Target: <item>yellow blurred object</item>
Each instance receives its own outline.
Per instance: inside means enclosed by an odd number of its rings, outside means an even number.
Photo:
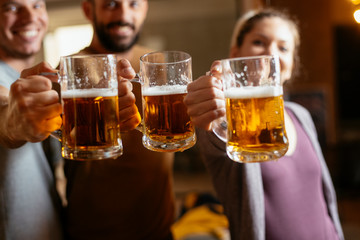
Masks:
[[[213,204],[210,206],[216,210],[216,212],[210,209],[208,205],[202,205],[198,207],[193,208],[187,211],[177,222],[173,224],[172,228],[172,232],[175,240],[179,240],[183,239],[188,236],[197,234],[202,235],[210,235],[215,237],[220,240],[226,239],[228,232],[228,221],[226,217],[223,213],[223,207],[218,204]]]
[[[198,194],[194,192],[190,192],[192,193],[187,194],[184,200],[184,207],[187,209],[189,209],[195,206],[195,204],[198,198]]]
[[[360,4],[360,0],[351,0],[351,2],[355,5],[359,5]]]

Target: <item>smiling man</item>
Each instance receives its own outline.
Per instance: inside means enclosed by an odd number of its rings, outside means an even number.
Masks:
[[[148,9],[148,1],[146,0],[84,0],[82,4],[83,11],[86,17],[93,24],[94,34],[90,46],[80,51],[80,54],[101,53],[116,53],[119,57],[128,59],[136,71],[138,71],[139,63],[139,57],[151,50],[136,44],[138,40]]]
[[[61,106],[58,101],[58,94],[51,89],[51,83],[49,79],[35,75],[41,72],[54,71],[49,65],[42,63],[28,70],[34,63],[36,53],[40,51],[43,38],[46,32],[48,24],[48,17],[44,0],[0,0],[0,151],[0,239],[7,240],[59,240],[63,239],[60,215],[60,204],[54,185],[54,176],[49,163],[59,159],[60,153],[59,144],[55,145],[56,155],[49,154],[55,158],[47,158],[47,153],[53,153],[41,143],[53,131],[61,126]]]
[[[82,162],[67,160],[64,165],[68,184],[67,189],[68,204],[66,218],[66,229],[71,239],[101,240],[105,239],[158,240],[167,240],[172,239],[170,229],[174,219],[174,200],[172,172],[174,154],[155,152],[145,149],[142,144],[142,134],[136,130],[132,130],[121,135],[124,148],[123,155],[117,159],[100,161]],[[90,46],[80,51],[80,54],[114,53],[120,58],[127,58],[137,73],[139,69],[139,57],[151,50],[136,44],[148,10],[148,0],[85,0],[82,4],[83,11],[93,27],[94,33]],[[138,109],[141,109],[141,94],[139,85],[134,82],[134,92],[136,96]]]
[[[48,25],[48,16],[47,14],[44,0],[16,0],[12,1],[6,0],[1,0],[0,19],[0,56],[1,60],[7,63],[12,67],[19,72],[25,68],[32,65],[35,57],[35,54],[39,52],[43,38],[46,32]]]

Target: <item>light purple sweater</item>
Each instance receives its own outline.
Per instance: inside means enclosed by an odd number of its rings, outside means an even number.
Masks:
[[[323,193],[321,175],[321,166],[315,151],[310,140],[296,118],[291,111],[288,111],[296,129],[297,139],[296,149],[291,156],[285,156],[276,161],[273,161],[260,163],[262,175],[265,198],[265,211],[266,239],[271,240],[288,240],[290,239],[303,240],[315,239],[320,240],[339,240],[333,223],[328,213]]]

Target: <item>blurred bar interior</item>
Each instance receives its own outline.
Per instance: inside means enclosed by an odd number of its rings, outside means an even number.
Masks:
[[[238,16],[247,10],[261,6],[268,6],[287,9],[299,19],[302,45],[300,52],[301,72],[287,87],[288,98],[305,106],[311,113],[316,124],[320,141],[336,188],[339,200],[339,209],[347,239],[360,239],[360,158],[357,152],[360,148],[360,99],[357,95],[360,89],[360,22],[360,0],[304,0],[298,1],[277,0],[149,0],[149,11],[139,43],[156,50],[184,50],[193,56],[193,71],[194,79],[206,72],[215,59],[227,58],[232,30]],[[44,42],[44,50],[38,60],[44,59],[54,66],[58,64],[59,56],[74,53],[88,44],[91,39],[92,31],[80,8],[81,0],[46,0],[50,19],[49,31]],[[190,190],[212,191],[208,177],[195,148],[178,154],[175,163],[175,185],[178,196]]]

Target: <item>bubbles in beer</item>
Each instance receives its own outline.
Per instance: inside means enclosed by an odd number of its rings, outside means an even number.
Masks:
[[[64,146],[66,146],[67,152],[72,152],[72,155],[66,156],[69,159],[75,158],[79,159],[91,156],[98,152],[105,156],[96,156],[104,158],[111,157],[104,153],[111,149],[122,152],[122,148],[120,131],[118,102],[117,89],[79,89],[77,90],[70,90],[62,92],[63,106],[63,125],[62,129]]]
[[[270,156],[277,157],[281,156],[286,152],[288,144],[284,122],[282,88],[281,86],[263,86],[261,87],[254,87],[232,88],[225,91],[226,103],[226,111],[228,126],[228,133],[227,152],[232,158],[236,158],[240,161],[249,162],[256,156],[257,161],[262,161],[267,160]],[[264,160],[260,160],[259,156],[264,156],[268,155]]]
[[[152,147],[164,151],[172,151],[177,148],[180,142],[186,142],[190,140],[194,141],[184,149],[185,149],[191,146],[195,143],[194,136],[194,127],[187,113],[187,109],[183,101],[187,91],[185,85],[168,85],[166,86],[159,86],[148,88],[143,90],[144,104],[144,120],[146,139],[145,143],[153,142],[154,143],[163,145],[168,147],[157,146],[159,147]]]

